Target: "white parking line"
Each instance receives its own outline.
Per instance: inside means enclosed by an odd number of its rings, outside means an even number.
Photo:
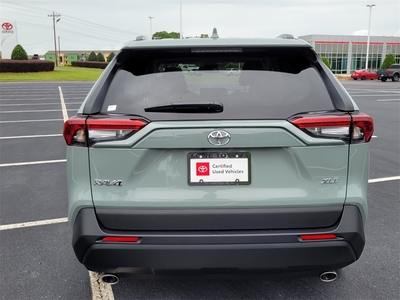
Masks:
[[[22,136],[12,136],[0,137],[0,140],[15,139],[32,138],[49,137],[55,137],[62,136],[62,134],[49,134],[45,135],[38,135]]]
[[[0,164],[0,167],[10,167],[19,166],[36,165],[44,164],[59,163],[65,162],[68,160],[64,159],[59,159],[61,160],[56,160],[40,161],[26,162],[14,163],[10,163]]]
[[[0,231],[8,230],[12,229],[23,228],[39,226],[68,222],[68,219],[66,218],[57,218],[59,219],[54,219],[38,221],[28,222],[22,223],[18,223],[6,225],[0,225]]]
[[[99,275],[101,275],[99,273],[95,272],[89,271],[89,274],[92,292],[92,299],[95,300],[105,299],[108,300],[114,300],[114,296],[113,294],[111,285],[103,283]]]
[[[26,110],[24,111],[1,111],[0,113],[24,113],[41,112],[59,112],[59,110]],[[76,111],[76,109],[67,109],[71,111]]]
[[[0,106],[38,106],[55,105],[59,105],[59,103],[29,103],[31,104],[21,103],[16,104],[12,103],[14,104],[0,104]],[[71,105],[75,104],[79,105],[82,103],[80,102],[73,102],[69,103],[64,103],[67,105]]]
[[[371,179],[367,182],[369,183],[373,183],[384,182],[389,181],[400,180],[400,176],[392,176],[394,177],[379,178],[375,179]]]
[[[59,85],[59,90],[61,105],[63,116],[64,122],[68,119],[68,115],[64,99],[61,87]]]
[[[40,120],[20,120],[4,121],[0,121],[0,124],[13,123],[21,123],[38,122],[50,122],[59,121],[63,121],[63,119],[44,119]]]

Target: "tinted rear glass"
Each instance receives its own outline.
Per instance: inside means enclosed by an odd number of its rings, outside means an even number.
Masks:
[[[285,119],[297,113],[325,111],[332,111],[334,107],[324,84],[315,67],[304,57],[298,54],[302,51],[280,51],[274,48],[274,51],[244,51],[236,53],[193,53],[189,51],[177,53],[172,50],[166,51],[131,51],[131,57],[127,59],[116,73],[107,92],[102,108],[102,114],[125,114],[142,116],[151,120],[166,120],[223,119],[227,120],[236,119]],[[146,108],[174,103],[190,103],[193,102],[221,102],[224,107],[223,112],[210,114],[199,113],[183,113],[145,112]]]

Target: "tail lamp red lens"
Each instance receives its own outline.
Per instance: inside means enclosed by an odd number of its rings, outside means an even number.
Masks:
[[[137,119],[88,119],[78,118],[74,118],[71,118],[65,122],[63,132],[67,145],[86,145],[87,143],[92,144],[101,141],[121,140],[130,136],[148,124],[147,122]]]
[[[139,237],[135,237],[117,236],[107,236],[102,239],[103,242],[109,242],[126,243],[136,243],[139,241]]]
[[[337,236],[334,234],[314,234],[310,235],[302,235],[300,236],[301,240],[305,241],[320,240],[330,240],[337,239]]]
[[[372,137],[374,128],[373,123],[373,119],[369,116],[365,114],[356,114],[354,115],[344,115],[338,116],[334,115],[322,116],[303,116],[290,120],[290,122],[308,134],[314,137],[327,138],[333,138],[347,140],[356,143],[369,142]]]

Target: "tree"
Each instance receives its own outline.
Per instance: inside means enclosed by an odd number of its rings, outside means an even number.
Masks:
[[[92,51],[89,56],[88,59],[88,61],[98,61],[98,58],[96,54]]]
[[[385,69],[390,68],[390,67],[392,64],[396,64],[396,60],[394,54],[387,54],[382,64],[381,69]]]
[[[105,62],[105,60],[104,56],[100,51],[97,55],[97,60],[100,62]]]
[[[209,38],[209,35],[207,34],[202,34],[201,33],[200,38]]]
[[[166,38],[178,39],[180,38],[180,34],[176,32],[169,32],[169,33],[165,31],[161,31],[153,34],[152,38],[155,39],[168,39]]]
[[[12,52],[11,57],[12,60],[28,60],[28,56],[26,50],[25,52],[24,48],[19,44],[15,46]]]
[[[107,62],[111,62],[111,61],[114,57],[115,56],[114,52],[111,52],[107,58]]]
[[[330,70],[331,70],[331,65],[329,61],[326,57],[322,57],[321,59]]]

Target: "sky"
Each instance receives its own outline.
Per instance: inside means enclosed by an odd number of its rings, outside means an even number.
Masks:
[[[375,4],[371,12],[371,36],[400,36],[400,0],[394,0],[240,0],[76,0],[0,0],[0,22],[13,21],[17,22],[18,43],[22,45],[29,55],[36,53],[42,55],[50,50],[54,50],[53,25],[51,14],[55,12],[60,18],[56,25],[57,42],[59,37],[61,50],[118,50],[128,41],[134,39],[139,35],[150,36],[150,31],[180,32],[180,7],[182,7],[182,31],[184,37],[193,37],[205,34],[211,36],[213,28],[217,28],[220,37],[247,37],[270,38],[285,33],[291,34],[295,37],[312,34],[347,35],[367,35],[370,9],[366,5]]]

